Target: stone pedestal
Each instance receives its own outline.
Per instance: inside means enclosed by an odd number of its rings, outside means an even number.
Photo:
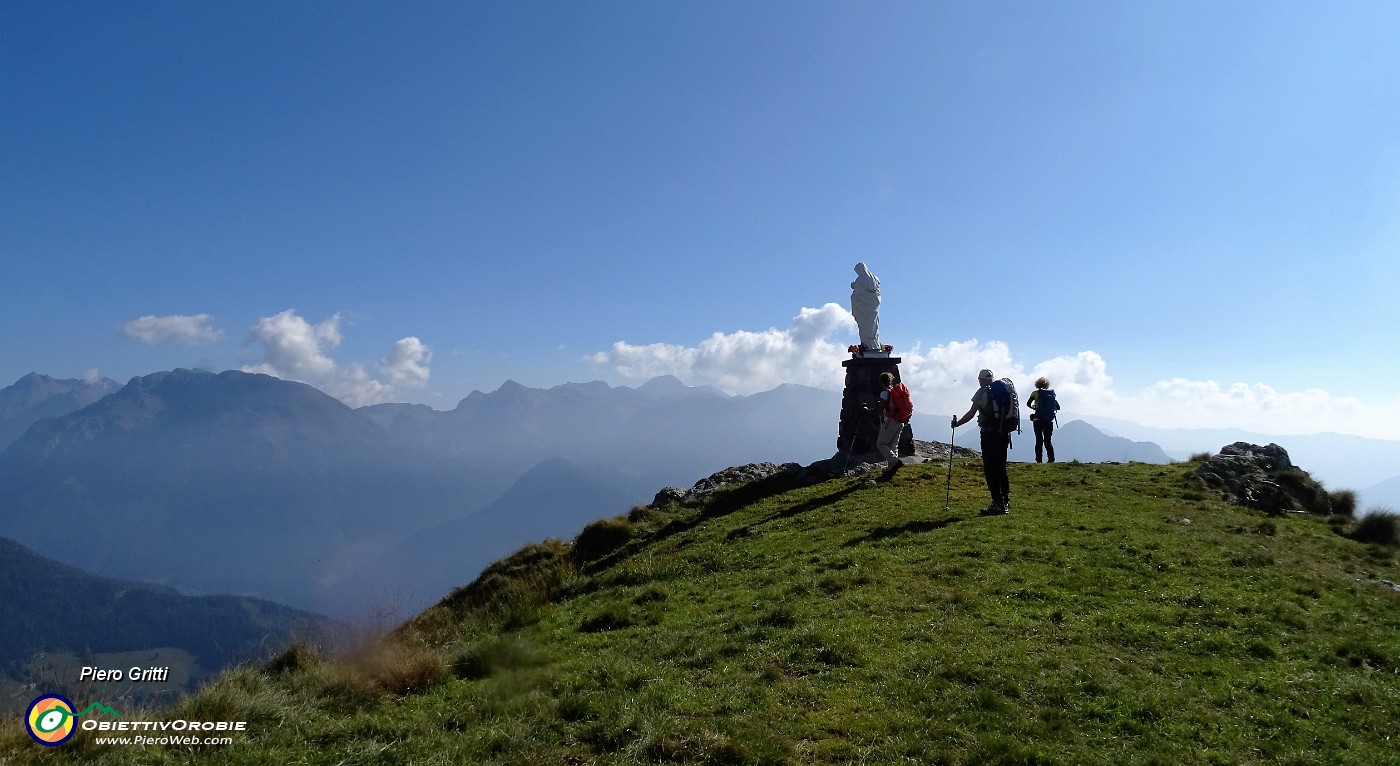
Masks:
[[[838,452],[859,455],[875,452],[880,425],[879,393],[883,390],[880,379],[882,373],[889,372],[893,374],[896,383],[901,382],[898,366],[902,358],[883,355],[854,357],[841,363],[846,371],[837,443]],[[915,455],[911,425],[906,425],[901,435],[898,451],[899,456]]]

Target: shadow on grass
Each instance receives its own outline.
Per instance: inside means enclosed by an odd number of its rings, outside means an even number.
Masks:
[[[842,546],[849,548],[907,535],[920,534],[940,530],[954,523],[967,520],[963,517],[950,516],[942,519],[930,520],[915,520],[899,526],[881,527],[873,529],[867,534],[849,540]]]
[[[760,527],[785,519],[794,517],[835,503],[854,493],[863,487],[863,481],[857,481],[843,489],[806,501],[774,514],[751,525],[737,528],[727,534],[726,539],[730,541],[747,536]]]
[[[632,541],[612,553],[586,565],[582,570],[591,573],[610,567],[634,555],[643,549],[695,528],[708,521],[726,516],[742,508],[782,493],[810,484],[791,472],[782,472],[728,489],[718,491],[709,496],[691,517],[672,520],[650,535]]]

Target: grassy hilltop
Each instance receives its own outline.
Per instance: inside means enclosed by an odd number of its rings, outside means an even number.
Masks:
[[[1269,516],[1223,502],[1190,475],[1194,465],[1012,464],[1013,514],[981,518],[986,499],[979,460],[954,464],[951,509],[945,512],[945,464],[907,467],[888,483],[848,477],[797,488],[780,476],[713,495],[703,503],[642,510],[592,526],[573,544],[551,542],[526,548],[384,639],[334,661],[296,648],[268,666],[230,671],[172,711],[149,712],[148,719],[247,720],[249,731],[223,747],[98,747],[88,732],[52,751],[33,744],[12,721],[0,733],[0,763],[612,764],[616,763],[819,764],[1400,764],[1400,599],[1397,548],[1355,543],[1319,516]]]

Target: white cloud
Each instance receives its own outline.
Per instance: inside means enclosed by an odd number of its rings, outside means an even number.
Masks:
[[[1239,382],[1224,386],[1213,380],[1203,381],[1175,378],[1153,384],[1140,393],[1118,402],[1134,412],[1134,417],[1121,417],[1150,425],[1177,427],[1220,427],[1242,422],[1249,428],[1270,433],[1292,433],[1328,430],[1369,431],[1369,435],[1382,435],[1377,423],[1367,427],[1367,408],[1357,399],[1350,397],[1336,397],[1321,389],[1309,389],[1293,392],[1281,392],[1266,384],[1247,384]]]
[[[314,381],[304,381],[312,384],[352,407],[356,407],[392,401],[399,392],[395,387],[372,378],[360,363],[355,363],[337,371],[334,377],[318,384]]]
[[[121,330],[126,336],[140,342],[152,345],[167,343],[176,343],[186,345],[199,345],[217,343],[223,336],[223,332],[213,326],[213,317],[207,313],[196,315],[174,315],[159,317],[151,315],[143,316],[124,325]]]
[[[387,356],[378,365],[381,373],[387,376],[391,384],[398,387],[417,388],[426,385],[430,375],[428,364],[431,360],[431,350],[416,337],[409,336],[396,342]]]
[[[250,340],[262,344],[265,360],[255,369],[244,368],[248,371],[262,372],[305,382],[334,375],[337,370],[336,364],[324,351],[338,346],[341,341],[339,329],[340,315],[336,314],[314,327],[290,309],[276,315],[260,319],[250,331]]]
[[[661,375],[673,375],[694,385],[711,384],[731,394],[750,394],[768,390],[783,383],[796,383],[825,388],[840,388],[844,370],[831,362],[845,354],[846,345],[829,341],[828,336],[839,330],[852,332],[856,324],[849,312],[832,302],[818,309],[803,308],[786,330],[771,328],[761,332],[741,331],[728,335],[717,332],[693,348],[661,343],[634,345],[621,341],[614,343],[609,351],[596,353],[588,359],[599,366],[611,366],[623,377],[633,380],[645,380]]]
[[[327,352],[338,347],[343,339],[340,327],[341,315],[337,314],[313,326],[290,308],[276,315],[260,319],[249,332],[249,344],[261,347],[263,360],[241,368],[247,372],[262,373],[310,384],[354,407],[390,401],[403,389],[422,387],[428,381],[431,350],[416,337],[407,337],[396,342],[384,359],[376,365],[389,382],[374,379],[362,363],[338,364]]]
[[[1118,390],[1102,356],[1091,350],[1038,362],[1027,372],[1022,364],[1013,362],[1006,344],[992,343],[979,349],[974,343],[940,346],[928,355],[908,354],[905,358],[912,389],[939,402],[944,394],[929,375],[930,359],[953,357],[955,369],[964,371],[968,382],[980,363],[1015,381],[1022,399],[1030,395],[1035,378],[1045,375],[1057,392],[1064,410],[1061,419],[1109,417],[1161,428],[1237,428],[1272,434],[1286,434],[1331,431],[1393,439],[1400,423],[1400,402],[1388,407],[1368,408],[1355,398],[1335,396],[1317,388],[1285,393],[1265,384],[1235,383],[1223,386],[1216,381],[1181,378],[1160,381],[1137,391]],[[956,390],[959,415],[965,411],[973,384],[965,383]],[[939,373],[945,365],[934,364]]]
[[[1010,349],[1004,342],[993,342],[982,345],[975,339],[961,342],[955,341],[945,345],[935,346],[923,353],[918,345],[912,351],[895,354],[901,358],[901,378],[910,389],[917,405],[922,411],[953,415],[962,415],[970,405],[969,400],[977,388],[977,377],[980,369],[990,369],[997,378],[1010,378],[1017,383],[1025,377],[1024,369],[1013,361]]]
[[[966,411],[980,369],[991,369],[997,377],[1011,377],[1024,400],[1033,388],[1033,381],[1042,374],[1049,378],[1064,408],[1061,419],[1108,417],[1164,428],[1239,428],[1269,434],[1311,433],[1329,431],[1392,439],[1400,432],[1400,402],[1370,404],[1315,388],[1289,392],[1265,384],[1172,378],[1132,392],[1118,389],[1103,357],[1091,350],[1031,363],[1017,358],[1005,342],[972,339],[901,352],[901,373],[922,413],[961,414]],[[817,309],[804,308],[787,329],[713,335],[692,347],[669,344],[632,345],[622,341],[588,359],[599,366],[610,366],[623,377],[638,381],[669,373],[692,385],[711,384],[733,395],[765,391],[785,382],[836,390],[842,388],[846,343],[831,342],[830,336],[839,332],[854,337],[854,319],[836,303]]]

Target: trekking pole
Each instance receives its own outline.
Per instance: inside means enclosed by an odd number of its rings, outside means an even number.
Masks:
[[[954,420],[950,434],[948,465],[947,481],[945,495],[945,513],[950,509],[951,477],[952,463],[956,425]]]
[[[858,417],[856,423],[846,454],[842,469],[842,474],[849,468],[849,461],[852,455],[855,445],[859,438],[861,427],[863,424],[863,418]]]

